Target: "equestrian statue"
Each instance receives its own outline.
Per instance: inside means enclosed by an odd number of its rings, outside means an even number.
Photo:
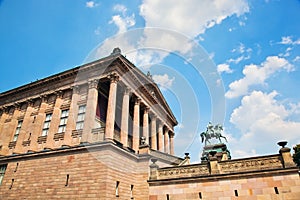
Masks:
[[[216,138],[221,143],[222,143],[221,138],[223,138],[227,143],[227,141],[226,137],[221,134],[223,130],[223,129],[222,125],[218,124],[214,126],[213,126],[211,122],[209,122],[207,126],[207,128],[206,132],[202,132],[200,135],[202,140],[202,144],[204,141],[206,147],[208,143],[211,144],[211,140],[212,138]]]

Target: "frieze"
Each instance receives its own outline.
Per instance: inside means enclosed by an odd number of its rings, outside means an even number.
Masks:
[[[192,166],[183,166],[172,168],[166,168],[158,169],[158,176],[160,179],[173,178],[185,177],[202,176],[209,175],[209,170],[207,165],[194,165]]]
[[[236,161],[222,162],[218,164],[221,166],[222,173],[232,172],[236,172],[251,171],[268,169],[281,168],[283,167],[280,159],[279,156],[275,156],[277,157],[262,158],[258,158],[247,160]]]

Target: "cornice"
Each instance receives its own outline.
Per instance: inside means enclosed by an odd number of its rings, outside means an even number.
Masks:
[[[265,177],[282,175],[289,174],[298,174],[298,170],[300,170],[296,167],[292,167],[290,168],[279,168],[275,169],[259,170],[243,172],[231,173],[222,174],[206,175],[201,176],[185,177],[172,178],[155,180],[148,180],[148,182],[150,186],[154,186],[176,184],[193,183],[202,182],[206,182],[220,180],[230,180],[246,178],[252,178]]]

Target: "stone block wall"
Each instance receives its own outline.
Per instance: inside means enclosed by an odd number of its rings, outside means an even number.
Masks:
[[[131,197],[135,199],[148,199],[149,188],[147,183],[149,159],[148,157],[140,158],[114,146],[112,143],[106,146],[93,149],[66,150],[62,150],[54,153],[52,151],[13,158],[5,163],[8,164],[0,189],[0,199],[131,199]],[[6,161],[0,160],[0,164],[4,164]],[[118,190],[116,194],[117,182],[118,182]]]
[[[299,200],[300,194],[300,182],[299,175],[294,173],[295,174],[287,174],[257,177],[253,177],[230,179],[214,180],[206,181],[208,180],[186,182],[186,183],[171,184],[150,186],[149,193],[149,200],[167,200],[168,198],[171,200],[180,200],[184,199],[195,200],[203,199],[216,200],[248,199],[255,200],[279,200],[283,199],[288,200]]]

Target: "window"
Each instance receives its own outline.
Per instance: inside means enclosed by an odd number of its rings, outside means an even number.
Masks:
[[[116,188],[115,193],[116,197],[119,197],[119,186],[120,182],[118,181],[116,181]]]
[[[279,191],[277,187],[274,187],[275,194],[279,194]]]
[[[1,184],[6,170],[7,165],[6,164],[4,165],[0,165],[0,186]]]
[[[52,118],[52,113],[50,114],[46,114],[46,119],[45,119],[42,132],[42,136],[47,136],[48,134],[49,129],[51,120]]]
[[[21,128],[23,121],[18,121],[18,123],[13,139],[13,141],[17,141]]]
[[[77,119],[76,126],[76,130],[80,130],[83,129],[84,122],[86,109],[86,105],[83,105],[79,106],[79,107]]]
[[[131,199],[134,199],[133,194],[134,185],[131,185],[130,196]]]
[[[65,132],[66,128],[67,121],[69,112],[69,110],[62,110],[61,115],[60,122],[59,126],[58,133],[62,133]]]
[[[236,190],[234,190],[235,195],[237,198],[238,194],[238,191]]]

